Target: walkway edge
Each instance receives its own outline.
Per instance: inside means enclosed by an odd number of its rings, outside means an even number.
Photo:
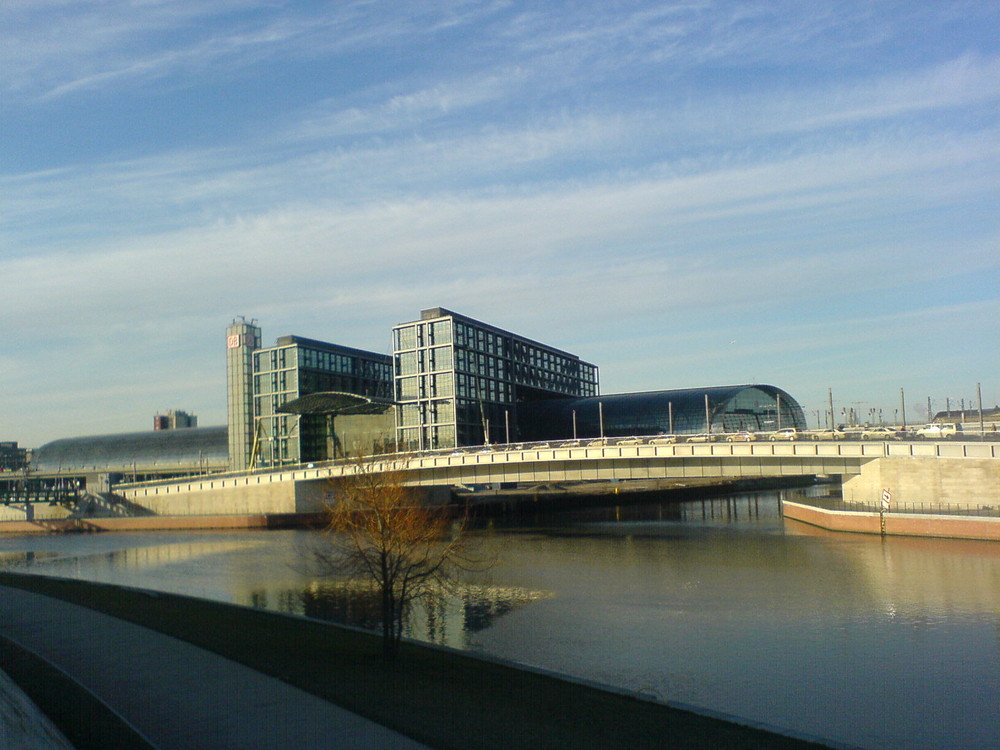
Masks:
[[[119,750],[156,750],[156,746],[98,697],[55,665],[11,638],[0,634],[0,667],[20,688],[78,750],[105,750],[110,747]]]

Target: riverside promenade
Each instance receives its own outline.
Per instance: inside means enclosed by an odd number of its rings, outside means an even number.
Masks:
[[[157,748],[161,750],[247,750],[286,750],[290,748],[349,748],[353,750],[418,750],[427,746],[271,676],[159,632],[69,602],[4,585],[0,589],[0,635],[55,666],[91,694],[100,698],[134,733],[116,727],[115,748]],[[84,716],[84,739],[74,738],[73,746],[112,747],[90,732],[99,716]],[[63,686],[61,699],[81,700]],[[38,672],[38,664],[28,664],[25,668]],[[12,740],[3,747],[18,747]]]
[[[747,748],[800,750],[831,746],[738,719],[659,702],[548,673],[414,642],[403,642],[399,660],[382,659],[378,634],[306,618],[171,594],[68,579],[0,572],[0,635],[13,639],[55,664],[118,715],[134,730],[125,741],[81,743],[74,738],[76,748],[289,748],[451,748],[465,750],[643,748]],[[79,694],[50,687],[48,715],[68,706],[79,715]]]

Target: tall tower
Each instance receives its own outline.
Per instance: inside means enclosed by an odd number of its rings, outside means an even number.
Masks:
[[[256,320],[248,321],[241,316],[233,321],[226,331],[227,361],[227,387],[229,466],[232,471],[249,469],[254,430],[253,395],[253,352],[260,348],[261,330],[256,324]]]

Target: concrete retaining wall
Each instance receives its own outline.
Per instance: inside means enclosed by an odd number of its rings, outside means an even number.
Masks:
[[[153,514],[166,516],[171,515],[249,514],[313,513],[321,511],[330,491],[328,482],[322,479],[314,480],[279,481],[272,475],[254,475],[221,479],[201,479],[184,483],[131,489],[123,493],[124,500]]]
[[[845,502],[878,503],[883,489],[891,490],[894,504],[906,505],[934,504],[943,505],[985,505],[1000,506],[1000,462],[994,459],[923,457],[886,457],[864,464],[859,475],[851,477],[844,482],[843,495]]]

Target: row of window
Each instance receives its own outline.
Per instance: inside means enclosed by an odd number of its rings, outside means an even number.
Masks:
[[[429,450],[447,447],[452,447],[456,445],[456,429],[454,425],[433,425],[429,426],[405,428],[399,431],[399,447],[403,450]]]
[[[449,344],[453,341],[452,323],[451,319],[405,326],[394,329],[394,346],[395,352],[422,347]]]
[[[434,400],[415,403],[404,404],[399,407],[398,418],[400,426],[416,426],[422,424],[432,424],[451,423],[455,421],[455,405],[453,400]]]
[[[434,374],[401,378],[397,379],[396,401],[407,401],[417,399],[453,397],[455,391],[455,377],[453,371]]]
[[[314,368],[344,374],[351,374],[355,371],[358,358],[328,351],[311,349],[303,347],[298,347],[298,366],[306,368]]]
[[[453,349],[449,346],[444,346],[404,352],[395,356],[396,375],[410,375],[418,373],[452,369],[454,364]]]
[[[283,347],[254,352],[253,359],[254,372],[262,372],[271,370],[284,369],[293,366],[296,362],[294,355],[289,353],[290,347]]]
[[[397,356],[409,350],[440,346],[454,343],[456,350],[465,350],[497,358],[501,361],[508,360],[524,363],[531,368],[580,377],[589,382],[597,382],[597,367],[581,362],[578,358],[537,346],[517,337],[448,319],[441,321],[414,324],[397,328],[394,332],[394,346]],[[397,369],[397,374],[404,374],[431,369],[447,369],[450,365],[439,363],[435,368],[420,367],[413,358],[407,358],[402,361],[403,369]],[[458,369],[474,370],[474,366],[464,366],[459,360]],[[468,356],[459,351],[456,357]]]

